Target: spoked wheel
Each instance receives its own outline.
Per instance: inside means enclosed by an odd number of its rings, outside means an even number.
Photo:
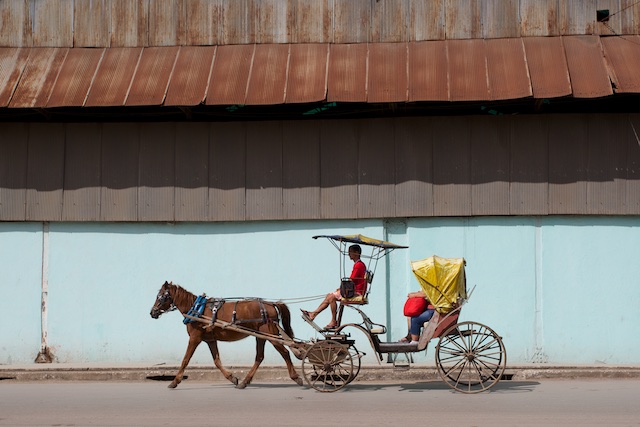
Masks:
[[[506,351],[500,336],[487,326],[472,322],[464,322],[454,325],[444,332],[440,339],[436,348],[436,363],[441,377],[451,388],[464,393],[478,393],[489,389],[499,382],[506,367]]]
[[[348,378],[347,384],[355,379],[359,373],[361,366],[361,356],[355,345],[351,344],[348,348],[348,350],[353,361],[353,372],[349,379]]]
[[[338,343],[330,341],[318,341],[308,348],[302,359],[302,368],[304,377],[309,386],[321,392],[333,392],[342,388],[354,379],[354,365],[353,356],[348,346]]]

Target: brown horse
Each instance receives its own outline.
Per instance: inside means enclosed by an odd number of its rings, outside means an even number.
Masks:
[[[278,336],[278,313],[282,318],[282,330],[293,340],[293,332],[290,325],[290,311],[284,303],[276,303],[249,299],[237,301],[228,301],[217,308],[215,316],[211,308],[211,304],[207,304],[203,316],[209,318],[214,318],[225,322],[238,324],[247,329],[261,333]],[[180,368],[174,379],[168,387],[175,388],[182,381],[185,369],[199,344],[203,341],[207,343],[211,352],[215,364],[225,377],[239,388],[244,388],[249,384],[264,358],[265,338],[257,338],[255,363],[242,381],[224,368],[220,360],[216,341],[236,341],[250,336],[232,328],[223,328],[196,321],[187,324],[187,331],[189,335],[189,343]],[[188,313],[196,300],[196,296],[178,285],[166,281],[159,290],[155,303],[150,312],[152,318],[157,319],[163,313],[177,308],[183,315]],[[298,385],[302,385],[302,380],[297,373],[293,365],[287,348],[281,343],[269,340],[286,362],[290,378],[295,381]]]

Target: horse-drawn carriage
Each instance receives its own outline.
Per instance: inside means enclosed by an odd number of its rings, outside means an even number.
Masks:
[[[473,321],[458,322],[460,311],[468,298],[463,258],[450,259],[434,256],[412,263],[412,269],[424,293],[435,308],[434,315],[424,327],[417,343],[391,342],[381,341],[379,337],[387,333],[386,326],[373,322],[364,312],[361,306],[366,305],[378,261],[392,251],[407,247],[359,235],[346,236],[315,236],[329,239],[340,253],[342,278],[346,276],[345,258],[348,244],[365,245],[371,249],[371,255],[362,254],[370,260],[367,280],[369,284],[365,298],[357,302],[342,301],[338,308],[338,326],[330,329],[321,328],[307,317],[302,316],[316,331],[319,338],[303,340],[294,337],[290,325],[290,313],[285,303],[265,301],[257,298],[227,299],[197,297],[177,285],[165,283],[160,290],[151,314],[155,319],[165,312],[177,307],[183,315],[190,336],[189,345],[178,374],[169,387],[175,387],[181,380],[185,369],[198,344],[204,340],[209,346],[215,363],[226,378],[242,388],[250,383],[263,358],[265,341],[270,341],[286,361],[291,379],[301,385],[302,381],[293,367],[287,348],[302,362],[303,377],[309,386],[319,391],[330,392],[340,390],[356,378],[360,371],[363,354],[356,347],[350,332],[358,330],[367,337],[380,362],[386,353],[395,364],[400,354],[409,358],[412,353],[424,351],[431,340],[438,339],[435,349],[436,366],[441,377],[451,388],[464,393],[475,393],[487,390],[499,382],[506,368],[506,351],[501,338],[489,327]],[[216,340],[235,341],[249,335],[256,337],[258,343],[256,360],[252,368],[241,382],[221,365],[218,354]],[[341,324],[345,308],[355,311],[362,321]]]

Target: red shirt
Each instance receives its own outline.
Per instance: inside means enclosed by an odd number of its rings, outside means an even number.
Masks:
[[[365,278],[366,268],[365,264],[361,260],[357,260],[354,264],[352,272],[350,278],[355,285],[355,293],[361,295],[365,295],[366,291],[367,285]]]

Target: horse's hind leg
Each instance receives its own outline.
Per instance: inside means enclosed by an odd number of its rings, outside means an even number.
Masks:
[[[176,388],[178,384],[182,381],[185,370],[198,345],[201,343],[201,337],[194,335],[190,335],[188,346],[180,368],[173,381],[169,384],[168,388]]]
[[[294,381],[299,385],[303,385],[303,381],[298,374],[294,366],[290,357],[290,354],[288,350],[284,345],[274,342],[272,342],[275,349],[280,353],[286,364],[290,378]]]
[[[247,385],[251,383],[253,377],[264,358],[265,340],[260,338],[256,338],[256,355],[254,364],[243,380],[238,385],[237,383],[237,388],[244,389]]]
[[[208,345],[214,361],[215,366],[217,367],[224,376],[224,377],[235,385],[237,385],[239,381],[237,377],[235,377],[232,373],[225,369],[221,362],[217,346],[217,341],[213,340],[211,341],[207,341]]]

